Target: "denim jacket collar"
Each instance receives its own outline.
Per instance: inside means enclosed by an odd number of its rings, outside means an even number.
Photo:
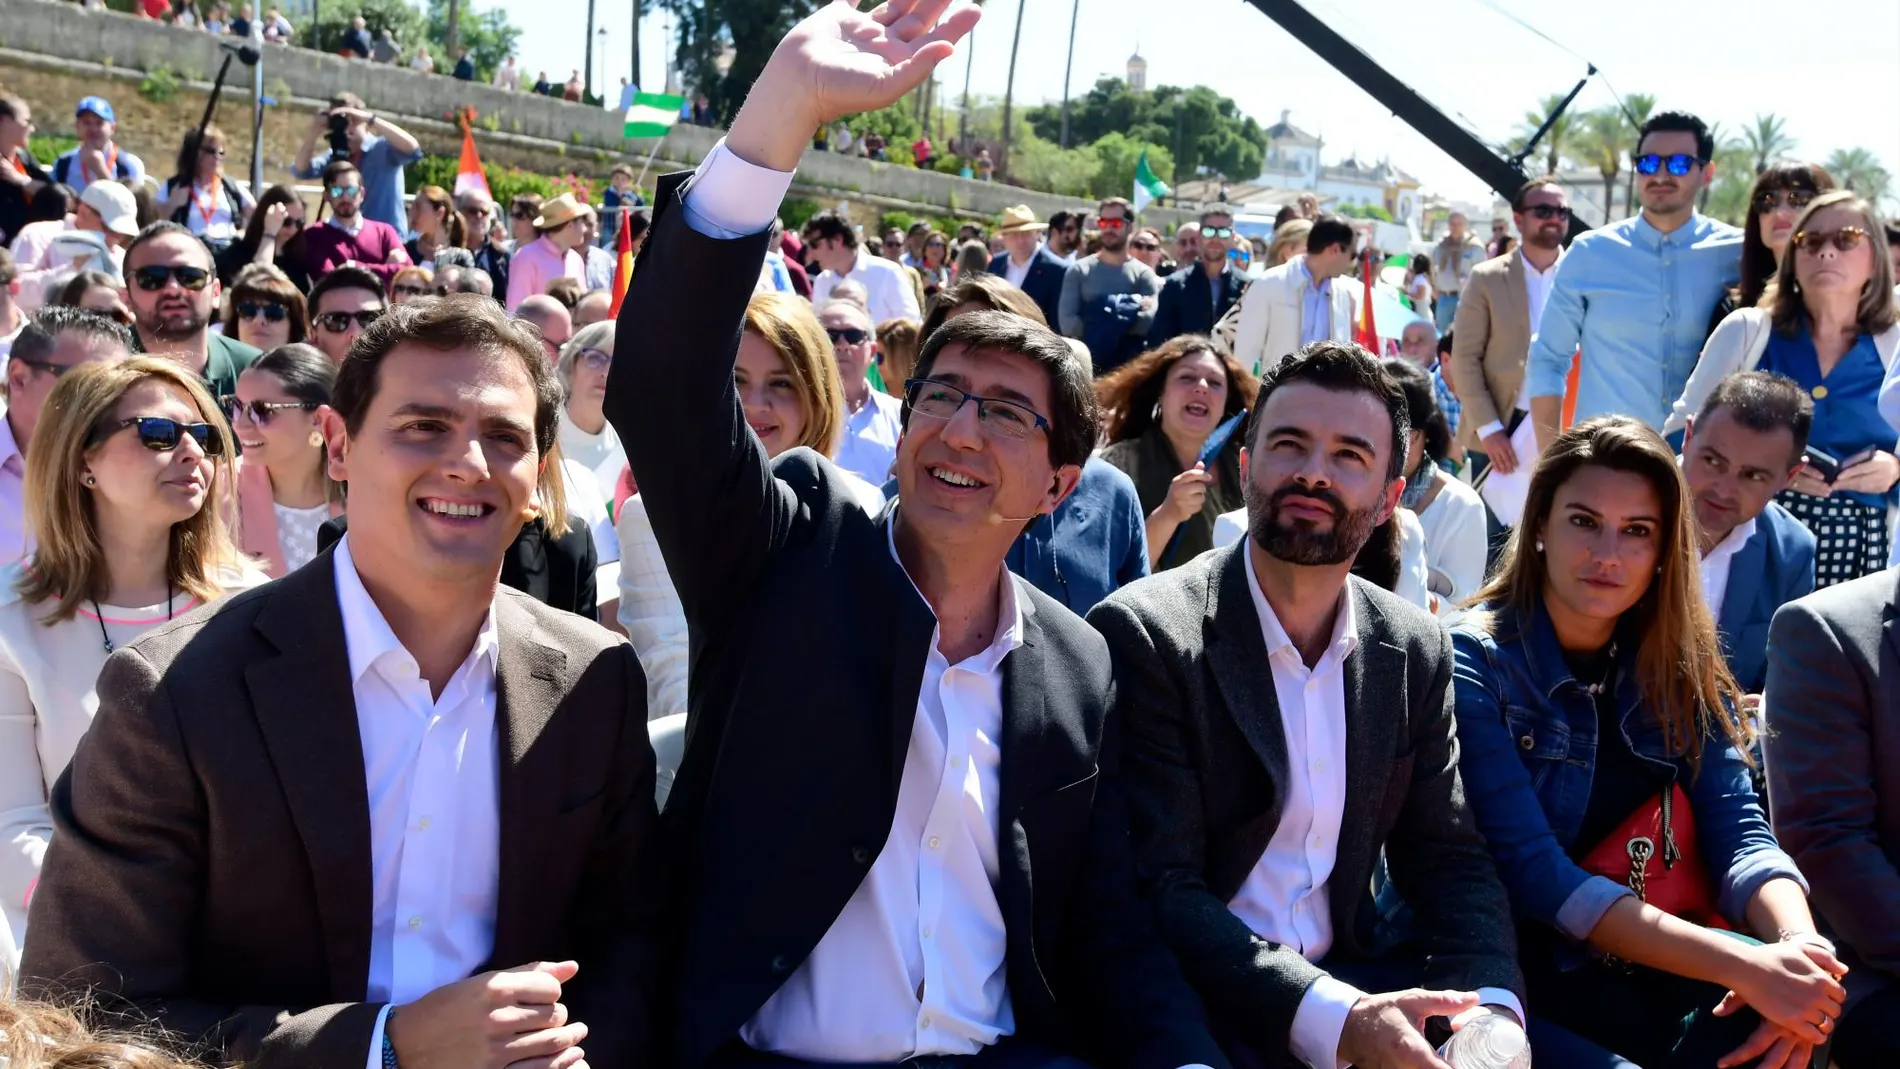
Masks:
[[[1587,690],[1574,676],[1565,657],[1543,599],[1539,597],[1527,615],[1505,605],[1498,610],[1502,634],[1515,633],[1519,636],[1532,685],[1541,690],[1546,702],[1556,702],[1561,693],[1587,699]],[[1619,633],[1617,658],[1616,689],[1619,725],[1629,734],[1631,716],[1643,702],[1636,670],[1636,643],[1626,642]],[[1657,760],[1668,760],[1659,753],[1647,753],[1638,745],[1638,755]]]

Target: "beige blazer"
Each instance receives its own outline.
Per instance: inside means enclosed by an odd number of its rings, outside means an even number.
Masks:
[[[1462,409],[1457,444],[1461,449],[1483,452],[1476,430],[1495,421],[1507,425],[1522,385],[1533,327],[1529,320],[1524,264],[1521,252],[1488,260],[1475,267],[1463,292],[1454,318],[1450,371]]]
[[[1248,286],[1238,303],[1239,317],[1233,344],[1234,354],[1241,366],[1259,374],[1299,349],[1303,335],[1303,297],[1309,280],[1297,259],[1265,272]],[[1364,293],[1362,282],[1341,276],[1332,280],[1330,341],[1351,342]]]

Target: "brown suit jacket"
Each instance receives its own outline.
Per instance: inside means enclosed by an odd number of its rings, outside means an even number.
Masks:
[[[99,680],[97,718],[52,792],[53,837],[30,913],[32,937],[22,962],[21,989],[27,997],[70,998],[86,987],[107,1009],[133,1012],[206,1047],[213,1062],[302,1069],[362,1066],[380,1005],[366,1002],[372,927],[372,863],[364,760],[330,552],[290,575],[156,629],[110,656]],[[574,1018],[589,1024],[588,1061],[604,1069],[646,1064],[659,899],[653,758],[645,726],[644,677],[632,649],[604,629],[504,587],[498,591],[497,733],[500,866],[491,968],[573,959],[581,969],[563,996]]]
[[[1461,449],[1483,452],[1476,429],[1495,421],[1508,425],[1523,380],[1534,324],[1530,324],[1522,252],[1516,249],[1508,255],[1487,260],[1474,268],[1454,318],[1450,370],[1462,408],[1457,444]]]

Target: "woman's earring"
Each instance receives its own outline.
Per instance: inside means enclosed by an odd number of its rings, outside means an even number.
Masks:
[[[1154,405],[1151,414],[1151,421],[1159,422],[1161,413],[1161,408],[1158,401]]]
[[[96,477],[90,473],[85,473],[81,478],[82,485],[88,488],[92,488],[96,486]]]
[[[1535,543],[1535,548],[1536,552],[1540,553],[1544,552],[1545,548],[1543,540],[1539,539]]]
[[[325,440],[323,436],[320,432],[313,430],[309,436],[308,443],[312,448],[320,448],[324,446]]]

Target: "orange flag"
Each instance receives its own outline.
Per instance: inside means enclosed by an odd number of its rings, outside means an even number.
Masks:
[[[1383,356],[1382,345],[1376,327],[1373,306],[1375,278],[1373,256],[1365,255],[1361,257],[1362,269],[1363,297],[1358,321],[1355,327],[1354,341],[1376,357]]]
[[[631,210],[623,204],[620,210],[617,228],[616,245],[617,256],[613,284],[613,296],[610,308],[610,315],[617,319],[624,298],[630,284],[634,261],[630,223]]]
[[[469,113],[465,111],[460,115],[463,139],[453,193],[458,196],[470,189],[477,190],[492,200],[492,195],[482,167],[469,124]]]

